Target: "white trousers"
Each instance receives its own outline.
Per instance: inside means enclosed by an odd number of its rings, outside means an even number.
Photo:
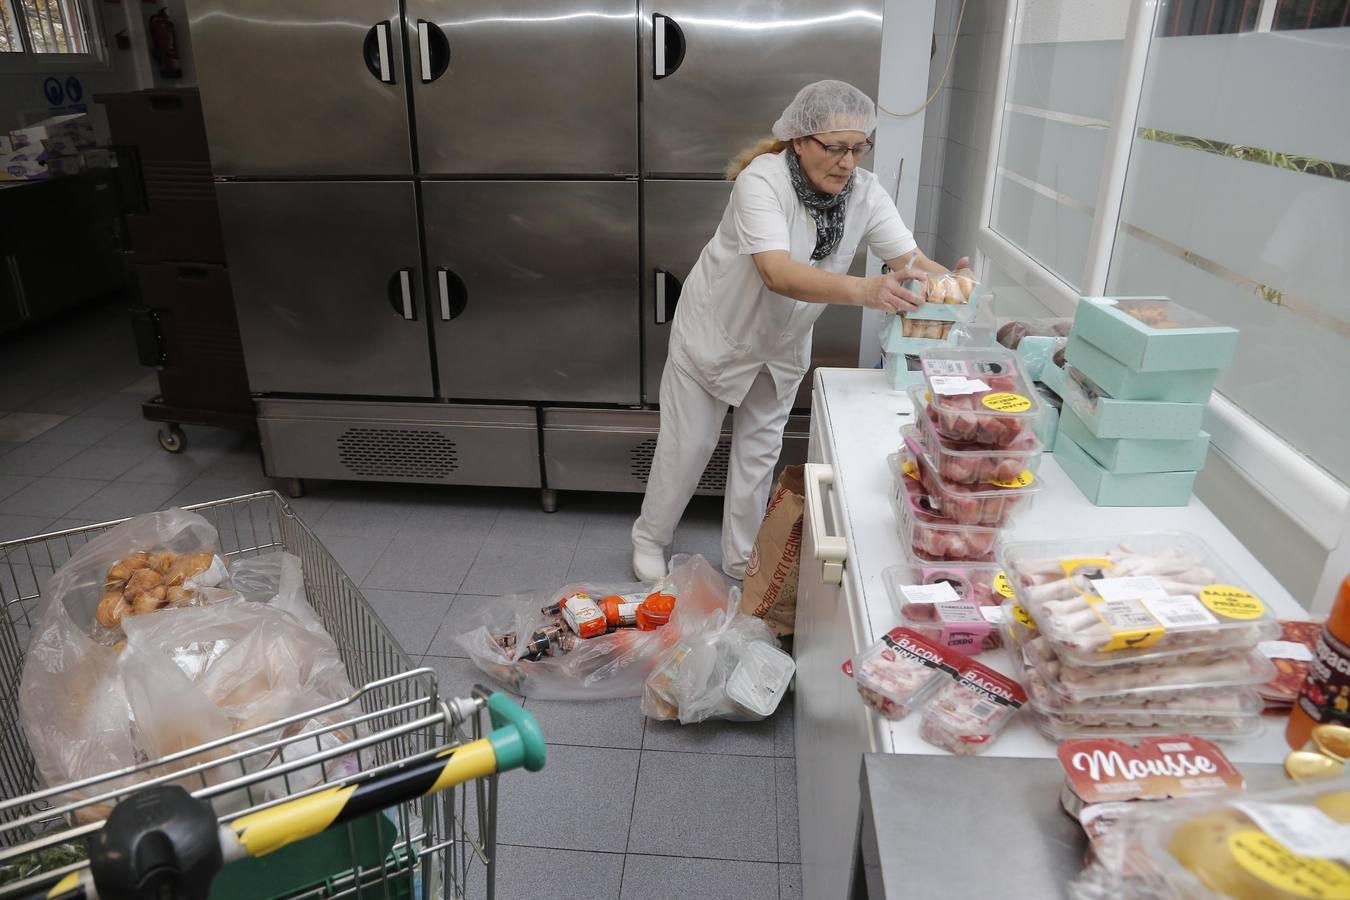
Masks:
[[[698,382],[668,359],[662,376],[658,441],[640,515],[632,529],[633,542],[639,546],[667,547],[718,443],[728,405],[709,394]],[[762,369],[733,416],[733,432],[723,514],[722,545],[723,570],[734,578],[742,577],[771,492],[774,470],[782,448],[782,437],[796,393],[781,401],[772,377]]]

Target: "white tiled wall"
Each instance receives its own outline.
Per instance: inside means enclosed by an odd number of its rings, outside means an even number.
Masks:
[[[968,0],[959,31],[952,69],[933,106],[939,108],[939,115],[930,115],[925,133],[924,164],[921,168],[918,229],[920,243],[930,255],[949,266],[962,255],[973,255],[982,197],[1006,0]],[[937,0],[938,50],[931,64],[931,82],[935,87],[941,74],[961,6],[960,0]]]

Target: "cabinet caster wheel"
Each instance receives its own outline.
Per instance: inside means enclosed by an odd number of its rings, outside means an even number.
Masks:
[[[290,478],[285,480],[284,487],[287,496],[293,499],[302,498],[305,494],[305,489],[304,480],[299,478]]]
[[[187,436],[178,424],[172,424],[160,428],[157,435],[159,444],[165,451],[177,454],[186,449],[187,443]]]
[[[542,510],[547,513],[554,513],[557,509],[557,491],[550,489],[542,489],[540,498]]]

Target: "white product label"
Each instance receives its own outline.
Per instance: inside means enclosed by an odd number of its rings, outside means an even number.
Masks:
[[[936,376],[929,379],[929,385],[934,392],[946,396],[955,396],[986,392],[990,390],[986,383],[978,379],[970,379],[963,376]]]
[[[1091,581],[1094,591],[1105,600],[1127,600],[1138,599],[1146,595],[1164,592],[1160,583],[1154,576],[1132,576],[1134,577],[1102,578]]]
[[[1303,662],[1310,662],[1312,658],[1311,649],[1304,644],[1296,642],[1276,640],[1259,642],[1258,647],[1262,654],[1271,659],[1288,659]]]
[[[1114,632],[1124,632],[1155,628],[1158,624],[1138,600],[1105,600],[1095,607],[1110,629]]]
[[[1218,620],[1194,595],[1185,595],[1171,596],[1159,593],[1153,595],[1141,597],[1141,601],[1149,611],[1165,628],[1172,629],[1194,628],[1217,624]]]
[[[1005,610],[1000,606],[980,606],[980,612],[986,621],[994,625],[1002,624],[1005,620]]]
[[[925,372],[932,376],[965,376],[969,372],[964,360],[930,359],[924,359],[922,363]]]
[[[1239,802],[1234,805],[1252,819],[1264,831],[1296,854],[1309,857],[1331,859],[1350,859],[1350,824],[1340,824],[1316,807],[1266,802]]]
[[[960,624],[971,624],[983,622],[983,618],[972,604],[962,602],[958,603],[939,604],[934,608],[942,622]]]
[[[900,590],[908,602],[915,603],[939,603],[959,600],[960,598],[951,584],[945,580],[931,584],[901,586]]]

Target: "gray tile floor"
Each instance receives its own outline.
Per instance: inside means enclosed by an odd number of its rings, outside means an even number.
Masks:
[[[645,720],[636,699],[574,703],[527,700],[551,745],[548,767],[541,774],[514,773],[501,781],[498,896],[576,900],[726,898],[781,900],[801,897],[792,716],[789,703],[765,724],[708,723],[690,727]],[[316,485],[294,504],[416,660],[435,668],[450,692],[465,692],[473,682],[486,680],[454,641],[505,593],[560,587],[568,579],[629,580],[627,534],[640,498],[620,495],[563,495],[558,513],[543,514],[535,492],[348,483]],[[156,391],[154,377],[136,365],[129,325],[116,309],[104,308],[71,317],[58,325],[0,342],[0,541],[268,488],[255,441],[227,431],[189,426],[187,451],[173,456],[157,447],[155,425],[140,418],[140,401]],[[700,552],[718,565],[720,502],[699,499],[692,506],[677,536],[677,552]]]

